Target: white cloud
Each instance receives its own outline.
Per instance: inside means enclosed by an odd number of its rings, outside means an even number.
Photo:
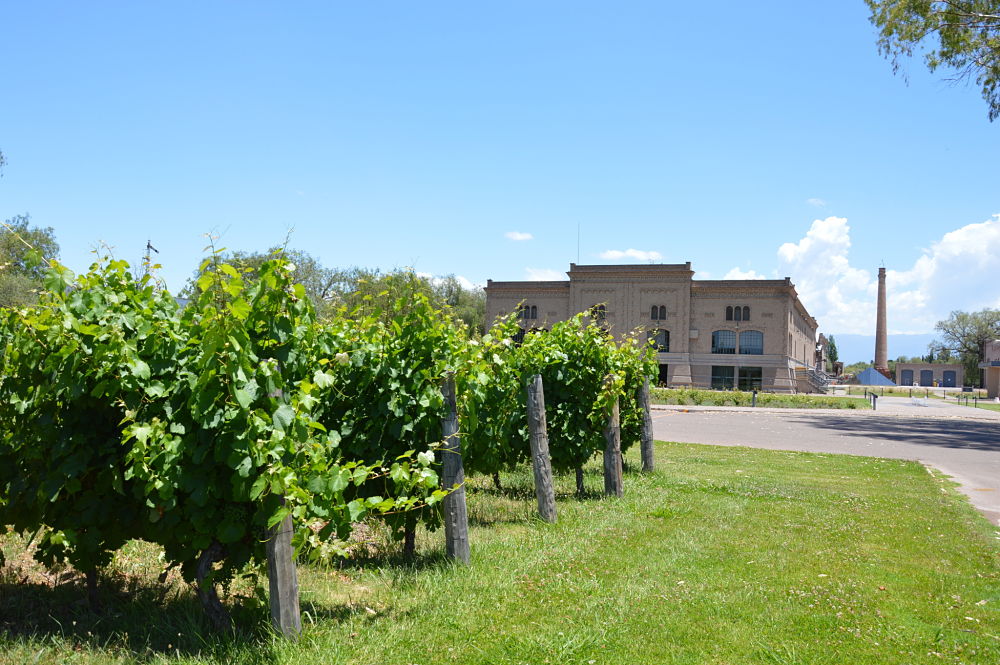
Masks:
[[[625,258],[630,258],[643,261],[656,261],[661,259],[662,255],[656,251],[647,251],[634,249],[623,250],[608,250],[603,252],[599,255],[602,259],[613,260],[619,260]]]
[[[460,275],[437,276],[424,272],[415,272],[416,276],[421,278],[428,279],[433,285],[439,285],[445,281],[449,277],[454,277],[455,279],[464,289],[469,290],[481,289],[486,285],[482,284],[477,284],[465,277]]]
[[[806,201],[807,204],[816,207],[824,207],[828,204],[826,201],[820,198],[808,198]]]
[[[566,273],[557,270],[541,268],[531,268],[529,267],[524,269],[528,279],[534,281],[562,281],[567,280]]]
[[[890,333],[930,333],[937,321],[945,319],[952,310],[972,311],[1000,305],[996,290],[988,287],[991,277],[1000,273],[1000,214],[985,222],[970,224],[946,233],[923,252],[907,270],[887,270],[888,327]],[[796,243],[785,243],[777,250],[781,274],[791,276],[802,301],[824,331],[863,334],[874,334],[877,290],[877,268],[866,270],[852,267],[849,260],[850,228],[845,218],[830,217],[814,221],[806,235]]]
[[[521,232],[517,231],[509,231],[504,234],[506,238],[515,241],[525,241],[533,239],[533,235],[530,233]]]
[[[479,284],[475,284],[470,280],[463,276],[459,275],[455,275],[456,279],[463,288],[467,290],[472,290],[477,288],[481,288],[485,285]]]
[[[766,277],[758,273],[752,269],[744,271],[737,267],[734,267],[725,274],[722,279],[727,280],[755,280],[766,279]]]

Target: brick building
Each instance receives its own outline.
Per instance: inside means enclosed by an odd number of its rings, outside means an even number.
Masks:
[[[817,322],[804,308],[789,278],[778,280],[696,280],[690,263],[638,265],[570,265],[567,281],[488,281],[486,309],[487,321],[519,309],[523,330],[544,329],[579,312],[589,311],[615,334],[621,335],[640,328],[659,348],[660,383],[674,387],[756,388],[780,392],[813,392],[822,388],[824,378],[817,371]]]
[[[961,387],[964,383],[964,366],[960,364],[911,363],[895,363],[895,374],[896,384],[900,386],[947,387]]]
[[[1000,338],[986,343],[984,350],[984,362],[977,366],[983,370],[983,379],[987,392],[989,398],[994,399],[1000,396]]]

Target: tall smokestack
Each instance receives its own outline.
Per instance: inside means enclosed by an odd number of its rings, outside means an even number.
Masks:
[[[874,368],[877,370],[883,370],[883,374],[888,371],[887,331],[886,314],[886,269],[883,267],[878,270],[878,293]]]

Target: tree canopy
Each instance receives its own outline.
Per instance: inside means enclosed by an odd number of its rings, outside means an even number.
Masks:
[[[878,50],[891,61],[894,72],[899,72],[901,59],[912,57],[914,51],[923,51],[926,64],[932,73],[942,66],[955,71],[955,80],[973,80],[982,88],[982,94],[988,105],[988,116],[991,122],[1000,115],[1000,0],[865,0],[871,12],[870,20],[879,29]]]
[[[5,221],[0,230],[0,307],[10,307],[31,304],[37,301],[37,292],[41,289],[46,266],[30,259],[33,249],[41,258],[54,259],[58,257],[59,247],[51,227],[42,228],[30,226],[30,217],[26,215],[19,215]]]
[[[358,311],[363,315],[376,313],[389,318],[401,313],[398,309],[401,303],[411,302],[417,294],[426,297],[436,308],[448,310],[455,318],[465,323],[473,334],[482,334],[485,330],[485,293],[480,289],[464,287],[459,279],[453,275],[435,278],[417,273],[409,269],[399,269],[387,272],[356,267],[346,268],[329,268],[322,265],[316,258],[301,250],[274,247],[265,252],[248,252],[236,251],[217,254],[217,259],[238,268],[249,282],[255,281],[258,269],[266,261],[279,255],[295,264],[294,281],[302,286],[321,319],[327,317],[339,309],[346,312]],[[197,283],[193,278],[180,293],[185,297],[197,296],[198,291]]]
[[[952,353],[958,355],[965,368],[966,376],[971,378],[979,375],[978,364],[983,361],[985,345],[989,341],[1000,338],[1000,310],[987,308],[978,312],[953,311],[948,319],[938,322],[934,327],[941,336],[941,340],[930,344],[930,353],[940,358]]]

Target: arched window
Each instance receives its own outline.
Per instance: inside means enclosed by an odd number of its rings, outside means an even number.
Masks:
[[[727,306],[726,309],[726,314],[725,318],[728,322],[729,321],[733,320],[733,307],[731,306]]]
[[[537,306],[531,306],[530,309],[530,318],[533,319],[538,319]]]
[[[727,330],[719,330],[712,333],[712,353],[723,354],[736,354],[736,332]]]
[[[594,321],[599,322],[603,322],[606,318],[607,314],[606,305],[602,304],[598,304],[591,307],[590,312],[591,317]]]
[[[653,305],[651,308],[651,320],[658,320],[658,311],[659,311],[657,306]]]
[[[749,321],[750,319],[750,310],[749,306],[744,306],[743,308],[742,315],[743,321]]]
[[[661,330],[647,331],[647,338],[658,352],[669,352],[669,331],[660,329]]]
[[[661,305],[659,308],[659,318],[661,321],[666,320],[667,316],[667,313],[665,305]]]
[[[517,311],[518,318],[523,319],[527,319],[530,314],[530,310],[528,306],[522,303],[518,306]]]
[[[738,306],[737,305],[734,309],[734,317],[735,321],[741,321],[743,317],[742,316],[742,308]]]
[[[763,335],[762,331],[749,330],[740,332],[739,339],[739,354],[760,355],[764,354]]]

